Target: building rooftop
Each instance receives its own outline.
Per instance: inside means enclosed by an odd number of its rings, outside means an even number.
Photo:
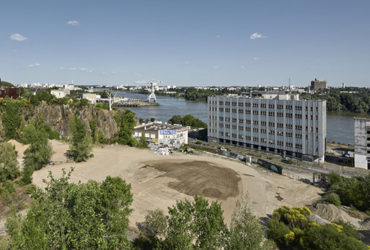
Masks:
[[[178,124],[172,124],[164,123],[160,121],[153,121],[155,122],[144,123],[133,128],[136,130],[137,129],[142,129],[150,131],[165,130],[173,130],[182,128],[182,125]]]

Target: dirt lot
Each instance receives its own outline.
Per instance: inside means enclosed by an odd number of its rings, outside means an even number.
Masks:
[[[158,161],[154,162],[147,162],[145,167],[151,167],[166,173],[161,176],[177,179],[175,181],[168,183],[168,186],[182,193],[192,196],[199,195],[216,199],[225,200],[230,197],[236,197],[239,193],[239,183],[241,179],[237,173],[231,169],[223,168],[216,165],[216,164],[205,161]]]
[[[135,226],[137,222],[142,222],[148,210],[161,209],[166,212],[169,206],[173,206],[177,200],[190,199],[196,194],[205,196],[212,200],[219,201],[223,209],[226,222],[230,221],[237,200],[247,194],[252,211],[260,218],[272,213],[274,209],[283,205],[294,206],[308,205],[319,198],[320,189],[285,177],[254,166],[204,153],[200,155],[186,155],[179,152],[169,156],[156,155],[153,151],[117,145],[111,145],[103,147],[93,147],[94,157],[86,162],[76,164],[66,161],[64,154],[69,146],[65,143],[52,141],[54,154],[52,159],[56,164],[47,166],[33,174],[33,182],[40,187],[44,186],[42,180],[47,178],[50,170],[55,177],[59,177],[64,169],[69,170],[72,166],[74,169],[70,180],[74,182],[86,182],[91,179],[101,181],[107,176],[118,176],[123,178],[126,182],[130,183],[134,199],[132,206],[133,212],[130,217],[130,225]]]

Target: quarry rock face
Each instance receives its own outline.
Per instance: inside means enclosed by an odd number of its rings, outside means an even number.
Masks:
[[[101,131],[104,137],[108,139],[113,137],[115,133],[118,133],[118,128],[114,118],[114,115],[119,111],[110,111],[98,108],[93,105],[86,105],[81,108],[75,107],[69,104],[65,105],[54,105],[43,103],[33,108],[27,108],[21,113],[24,117],[27,125],[30,122],[39,119],[43,119],[44,123],[49,125],[59,132],[62,137],[69,138],[69,121],[70,117],[76,114],[85,125],[87,131],[91,134],[90,121],[95,121],[97,129],[97,131]]]

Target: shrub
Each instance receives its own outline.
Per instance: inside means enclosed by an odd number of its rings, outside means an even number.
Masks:
[[[329,193],[325,195],[325,200],[328,202],[333,204],[337,206],[340,206],[341,204],[340,198],[338,194],[334,193]]]
[[[3,182],[7,180],[12,180],[18,177],[20,173],[19,170],[17,158],[17,153],[15,150],[14,146],[9,143],[5,142],[4,143],[0,143],[0,182]]]

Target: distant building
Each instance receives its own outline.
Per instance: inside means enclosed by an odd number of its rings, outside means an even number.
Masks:
[[[82,98],[87,100],[92,104],[96,104],[97,100],[100,99],[100,95],[95,94],[91,93],[83,93],[82,96]]]
[[[208,110],[209,114],[208,131],[208,142],[221,143],[255,149],[303,159],[313,161],[320,163],[324,162],[326,142],[326,101],[320,100],[300,100],[298,94],[262,94],[262,97],[236,96],[220,96],[208,97]]]
[[[366,169],[370,169],[370,119],[368,118],[355,118],[354,121],[354,139],[355,139],[354,143],[355,147],[354,160],[355,167],[360,168]]]
[[[310,89],[312,90],[316,90],[314,91],[322,89],[327,89],[328,87],[327,81],[323,81],[317,80],[316,77],[314,81],[311,81],[311,84]]]
[[[342,83],[342,88],[346,88],[346,87],[345,83]]]
[[[51,89],[50,94],[56,97],[57,98],[63,98],[70,94],[70,90],[64,89],[61,89],[57,90],[52,90]]]
[[[156,121],[136,126],[133,130],[133,136],[138,139],[141,139],[142,135],[145,134],[146,141],[154,143],[158,145],[166,145],[174,148],[179,147],[184,144],[188,144],[188,127],[184,127],[180,125],[172,125]]]
[[[20,92],[19,88],[13,87],[5,87],[0,85],[0,98],[3,98],[8,97],[12,99],[16,99],[20,96]]]

